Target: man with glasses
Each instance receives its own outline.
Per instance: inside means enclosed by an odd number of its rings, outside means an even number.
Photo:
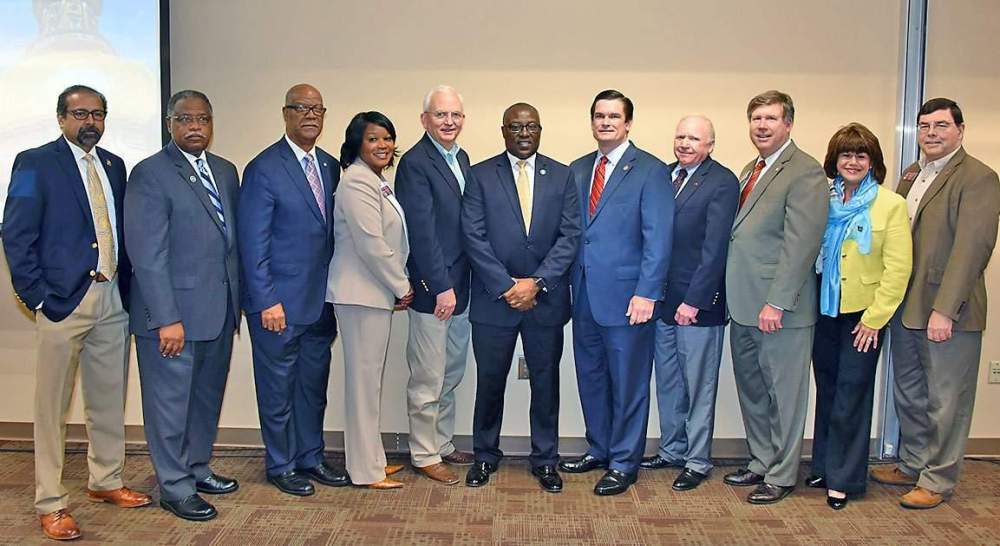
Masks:
[[[209,465],[228,374],[234,333],[239,323],[239,264],[237,254],[237,208],[239,181],[234,164],[207,151],[213,134],[212,108],[208,98],[200,91],[186,90],[174,94],[167,103],[167,127],[173,139],[165,148],[136,165],[129,178],[125,198],[125,241],[134,267],[130,327],[136,339],[145,432],[160,491],[160,506],[183,519],[199,521],[213,519],[218,512],[197,493],[222,494],[237,490],[237,481],[214,473]]]
[[[104,132],[108,103],[103,95],[90,87],[74,84],[58,96],[56,112],[62,136],[49,144],[19,153],[15,159],[3,217],[2,240],[16,297],[36,317],[36,390],[34,414],[35,506],[45,536],[58,540],[71,540],[83,536],[68,509],[68,492],[62,483],[65,443],[65,421],[79,369],[88,435],[88,498],[129,508],[151,504],[150,496],[125,488],[122,481],[125,453],[124,413],[128,351],[128,294],[131,269],[124,245],[122,205],[126,180],[125,163],[117,156],[96,146]]]
[[[426,133],[400,160],[395,181],[397,197],[406,215],[410,252],[407,267],[415,297],[408,310],[409,326],[407,354],[410,376],[407,388],[411,461],[417,471],[433,480],[449,485],[458,484],[458,478],[446,463],[472,465],[472,454],[457,450],[453,443],[455,411],[455,390],[465,374],[470,332],[470,326],[466,309],[469,299],[470,266],[464,250],[460,224],[460,211],[464,192],[471,174],[468,154],[456,143],[465,119],[462,98],[453,87],[437,85],[425,96],[421,121]]]
[[[266,478],[282,492],[301,496],[314,494],[311,481],[334,487],[350,484],[346,473],[328,465],[324,458],[323,425],[331,357],[331,346],[337,333],[332,304],[325,302],[328,270],[333,251],[332,216],[334,195],[340,175],[337,159],[315,145],[323,129],[325,110],[320,92],[308,83],[291,86],[284,98],[285,135],[250,161],[244,172],[239,211],[239,246],[245,290],[243,303],[253,346],[254,377],[263,439],[266,448]]]
[[[471,302],[472,343],[477,365],[477,385],[473,426],[475,463],[466,476],[466,486],[485,486],[504,454],[499,448],[506,381],[512,363],[517,339],[521,339],[530,382],[531,470],[545,492],[560,492],[563,483],[556,469],[558,455],[559,369],[563,346],[563,330],[570,317],[569,270],[576,256],[581,228],[579,198],[569,167],[537,153],[542,131],[538,111],[530,105],[518,102],[504,111],[501,131],[507,151],[474,166],[462,207],[462,222],[467,254],[472,265]]]
[[[872,469],[871,478],[881,483],[913,487],[899,499],[902,507],[918,509],[934,508],[949,497],[956,486],[972,420],[987,310],[984,272],[995,246],[1000,214],[1000,182],[995,171],[966,153],[962,145],[965,128],[963,114],[957,103],[944,97],[928,100],[918,112],[917,138],[922,157],[904,170],[897,190],[907,201],[913,236],[913,268],[910,285],[896,316],[890,321],[895,403],[900,425],[900,464]]]

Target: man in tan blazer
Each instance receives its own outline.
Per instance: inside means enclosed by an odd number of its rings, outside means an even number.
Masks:
[[[779,91],[767,91],[751,99],[747,109],[751,139],[760,156],[742,170],[740,204],[732,229],[726,272],[727,306],[732,319],[730,335],[734,372],[750,453],[749,465],[725,476],[724,481],[732,486],[758,486],[748,497],[750,504],[773,504],[789,494],[796,483],[808,398],[810,353],[817,314],[817,285],[813,268],[827,220],[829,186],[820,163],[796,147],[789,138],[794,120],[794,108],[791,97]]]
[[[902,305],[890,325],[895,402],[900,424],[900,462],[897,466],[875,468],[871,478],[882,483],[914,487],[900,499],[906,508],[934,508],[950,495],[957,482],[972,417],[981,352],[982,332],[986,325],[987,303],[984,274],[996,241],[1000,208],[1000,184],[997,173],[965,152],[961,145],[965,127],[962,113],[955,101],[939,97],[925,102],[918,115],[918,143],[923,157],[905,170],[896,191],[906,198],[912,229],[914,249],[912,277]]]

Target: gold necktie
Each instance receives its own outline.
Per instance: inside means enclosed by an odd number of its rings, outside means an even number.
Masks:
[[[518,177],[516,183],[517,192],[525,227],[526,234],[529,231],[531,222],[532,204],[530,183],[526,168],[527,164],[524,160],[517,161],[518,171]]]
[[[106,200],[102,184],[94,162],[94,158],[90,153],[83,157],[87,164],[87,188],[91,205],[99,254],[98,265],[98,271],[108,279],[112,279],[117,270],[116,258],[114,252],[114,239]]]

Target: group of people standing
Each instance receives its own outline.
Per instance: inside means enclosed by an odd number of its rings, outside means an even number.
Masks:
[[[3,243],[18,299],[35,315],[39,342],[35,416],[36,506],[44,533],[55,540],[81,537],[61,482],[66,411],[79,368],[90,441],[88,498],[125,507],[145,506],[152,499],[123,485],[125,385],[129,332],[136,338],[146,435],[164,509],[188,520],[211,520],[217,510],[200,495],[233,493],[239,482],[211,471],[210,460],[241,308],[248,320],[267,480],[287,495],[312,495],[315,485],[400,489],[381,442],[380,409],[393,312],[407,312],[409,452],[415,472],[446,485],[460,482],[453,465],[467,465],[466,486],[485,486],[499,467],[505,385],[520,337],[530,380],[531,471],[545,492],[562,491],[560,472],[605,471],[593,489],[598,496],[624,493],[637,480],[639,468],[682,468],[672,489],[692,490],[709,476],[718,377],[726,323],[751,462],[723,479],[732,486],[755,486],[747,501],[758,505],[781,501],[797,484],[812,360],[818,390],[812,471],[805,485],[828,489],[827,503],[837,510],[865,489],[875,372],[886,329],[890,330],[901,433],[900,465],[872,470],[875,481],[913,487],[900,501],[910,508],[934,508],[954,489],[969,430],[986,312],[984,271],[995,243],[1000,206],[998,175],[960,148],[965,125],[957,103],[935,98],[922,106],[916,127],[922,158],[906,169],[896,193],[882,185],[888,173],[877,137],[855,122],[834,134],[822,165],[792,143],[793,99],[779,90],[761,93],[747,104],[750,138],[759,155],[738,176],[710,156],[716,141],[711,120],[698,114],[681,118],[673,138],[676,161],[668,165],[630,142],[633,102],[615,89],[597,93],[589,112],[596,150],[567,165],[538,153],[543,126],[536,107],[518,102],[504,111],[500,128],[506,150],[474,166],[458,142],[465,118],[462,96],[443,85],[426,93],[420,118],[426,134],[399,158],[393,121],[373,110],[351,118],[338,159],[316,146],[327,110],[317,88],[302,83],[288,90],[282,108],[286,134],[247,164],[241,185],[234,164],[209,152],[214,119],[208,96],[190,89],[173,94],[166,107],[171,143],[126,174],[122,160],[97,146],[108,111],[106,97],[84,85],[68,87],[56,101],[62,138],[17,155],[4,214]],[[559,367],[569,319],[588,450],[581,458],[558,459]],[[324,460],[323,427],[332,345],[339,332],[345,357],[345,471]],[[465,373],[470,337],[477,372],[472,454],[454,446],[455,392]],[[643,458],[654,371],[661,435],[657,454]]]

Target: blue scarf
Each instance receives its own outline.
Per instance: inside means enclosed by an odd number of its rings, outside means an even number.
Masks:
[[[843,179],[839,176],[834,180],[830,200],[827,228],[822,239],[822,245],[816,263],[816,271],[822,275],[820,294],[820,312],[825,316],[838,317],[840,300],[841,276],[840,270],[842,246],[848,238],[856,241],[858,251],[864,255],[869,254],[871,247],[871,224],[870,209],[878,190],[878,185],[870,170],[846,204],[843,199],[844,194]]]

